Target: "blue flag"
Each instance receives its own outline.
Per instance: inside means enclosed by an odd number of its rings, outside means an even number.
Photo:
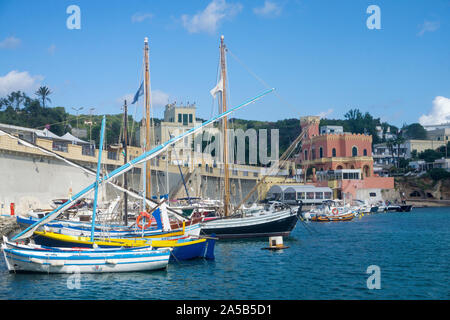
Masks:
[[[143,83],[144,83],[143,80],[139,88],[134,97],[132,104],[136,103],[138,101],[139,97],[143,95],[144,93],[144,92]]]

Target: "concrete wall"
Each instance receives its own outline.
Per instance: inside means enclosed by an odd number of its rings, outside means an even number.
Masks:
[[[95,176],[85,173],[79,169],[69,165],[62,161],[50,157],[9,152],[0,150],[0,214],[10,214],[10,203],[15,203],[17,213],[25,213],[31,209],[50,208],[51,199],[64,198],[77,193],[94,182]],[[198,196],[213,199],[221,199],[223,195],[223,180],[217,177],[200,174],[201,168],[196,169],[188,176],[186,167],[182,168],[190,196],[194,197]],[[231,178],[232,204],[237,204],[253,187],[256,183],[256,179],[243,179]],[[166,171],[152,170],[152,195],[167,193]],[[173,168],[168,172],[169,190],[178,189],[173,197],[185,197],[186,193],[179,173],[177,168]],[[130,188],[138,191],[142,190],[141,177],[141,170],[138,166],[128,173],[128,184]],[[100,187],[99,198],[100,202],[113,199],[123,194],[111,186]],[[112,171],[117,166],[108,165],[107,170]],[[93,192],[86,197],[93,199]],[[119,177],[118,182],[122,183],[123,179]],[[256,192],[251,199],[256,199]]]

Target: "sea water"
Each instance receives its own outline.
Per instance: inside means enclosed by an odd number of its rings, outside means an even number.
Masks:
[[[392,212],[368,215],[345,222],[309,223],[299,222],[290,237],[284,239],[284,244],[290,248],[277,251],[261,250],[269,245],[268,238],[253,240],[223,240],[216,242],[215,261],[197,260],[170,263],[167,270],[147,272],[96,274],[14,274],[7,271],[3,255],[0,260],[0,299],[168,299],[172,300],[201,299],[274,299],[278,300],[317,299],[450,299],[449,265],[450,261],[450,208],[415,208],[409,213]]]

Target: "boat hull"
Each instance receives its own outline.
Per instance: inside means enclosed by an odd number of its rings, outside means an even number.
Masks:
[[[352,220],[354,218],[354,214],[353,213],[349,213],[349,214],[342,215],[338,215],[334,216],[333,215],[321,216],[322,215],[315,216],[311,218],[311,221],[316,222],[331,222],[348,221]]]
[[[173,249],[171,253],[171,261],[188,260],[198,258],[214,259],[214,253],[215,239],[194,239],[186,237],[179,238],[169,238],[165,239],[157,238],[143,238],[127,239],[125,238],[95,239],[96,246],[100,248],[116,248],[125,247],[129,248],[150,245],[155,248],[169,248]],[[93,248],[93,243],[89,238],[64,235],[46,232],[35,232],[33,239],[36,244],[47,247],[70,248]]]
[[[297,215],[288,211],[284,214],[277,216],[271,215],[254,218],[225,218],[213,220],[202,225],[201,233],[207,235],[215,234],[217,238],[222,239],[247,238],[278,236],[289,236],[290,232],[294,229],[298,220]]]
[[[43,250],[22,248],[3,245],[2,249],[8,270],[12,272],[62,273],[95,273],[118,272],[146,271],[163,269],[167,267],[170,256],[170,250],[155,250],[151,248],[134,250],[127,249],[105,250],[55,250],[50,248]]]

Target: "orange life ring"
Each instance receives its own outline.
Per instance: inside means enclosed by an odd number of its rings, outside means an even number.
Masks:
[[[139,216],[137,218],[136,222],[137,226],[141,229],[147,229],[151,224],[151,216],[146,212],[140,212]],[[148,222],[144,225],[144,226],[140,224],[142,218],[146,218]]]
[[[338,214],[338,209],[337,208],[333,208],[332,211],[333,214],[336,215]]]

